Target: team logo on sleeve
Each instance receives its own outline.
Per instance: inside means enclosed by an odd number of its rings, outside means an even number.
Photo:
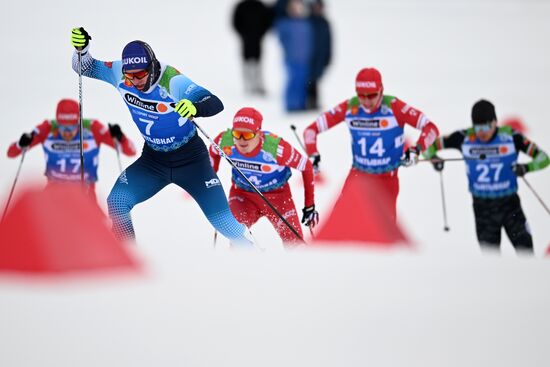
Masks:
[[[304,138],[305,144],[312,144],[316,142],[316,132],[310,129],[306,129],[304,133]]]
[[[338,106],[337,106],[333,108],[332,108],[328,111],[330,115],[334,116],[335,114],[343,112],[342,111],[342,109],[339,104]]]
[[[264,151],[262,154],[263,161],[264,160],[268,162],[276,162],[276,160],[271,153],[267,152]]]
[[[165,99],[167,98],[169,94],[166,88],[161,86],[159,86],[159,89],[158,89],[160,97],[163,99]]]
[[[111,61],[106,61],[105,60],[104,65],[110,69],[112,69],[113,62]]]

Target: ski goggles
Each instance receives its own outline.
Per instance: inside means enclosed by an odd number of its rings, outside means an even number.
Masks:
[[[372,100],[373,99],[377,98],[379,96],[379,92],[375,92],[377,93],[373,93],[363,94],[364,93],[358,94],[358,96],[359,98]]]
[[[64,125],[58,124],[58,129],[60,133],[73,133],[78,129],[79,125],[75,124],[76,125]]]
[[[141,79],[149,75],[149,71],[145,70],[140,70],[142,71],[132,72],[125,72],[124,75],[126,79],[130,80],[137,79]]]
[[[474,125],[474,130],[476,133],[483,132],[490,132],[493,127],[493,124],[491,123],[488,123],[484,124],[480,124]]]
[[[254,138],[257,134],[257,132],[248,132],[232,130],[232,136],[236,139],[238,140],[242,138],[245,140],[250,140]]]

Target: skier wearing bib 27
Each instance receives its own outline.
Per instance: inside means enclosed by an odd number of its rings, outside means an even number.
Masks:
[[[281,138],[267,131],[261,130],[263,117],[256,109],[249,107],[240,109],[234,116],[232,129],[228,129],[217,136],[215,141],[220,147],[232,160],[235,164],[300,235],[303,239],[301,227],[288,182],[291,175],[290,167],[301,171],[303,176],[305,204],[303,210],[302,223],[313,228],[318,222],[318,214],[315,209],[314,196],[313,168],[311,162],[288,143]],[[232,174],[232,185],[229,196],[230,209],[239,221],[249,227],[265,215],[272,224],[285,244],[294,244],[301,242],[288,226],[284,223],[249,185],[233,167]],[[215,171],[219,169],[220,153],[211,145],[210,150],[211,161]]]
[[[498,127],[495,109],[491,101],[481,100],[474,104],[471,115],[473,124],[472,128],[456,131],[449,135],[440,138],[423,154],[427,159],[437,158],[436,151],[443,149],[452,148],[460,150],[465,158],[470,191],[473,197],[473,205],[478,242],[483,249],[499,250],[501,238],[501,229],[504,228],[515,249],[529,253],[533,252],[532,237],[517,192],[517,177],[522,177],[527,173],[542,169],[550,164],[550,158],[533,143],[509,126]],[[517,161],[520,150],[534,159],[529,164],[519,164]],[[434,168],[441,172],[444,167],[443,162],[435,161]],[[486,157],[480,160],[481,155]]]
[[[352,168],[347,178],[342,192],[346,193],[346,186],[350,185],[351,180],[360,180],[367,189],[379,188],[376,193],[383,197],[386,208],[385,212],[395,223],[396,217],[396,202],[399,190],[398,171],[400,165],[411,166],[417,163],[419,154],[432,144],[439,134],[437,127],[420,111],[408,105],[396,97],[383,94],[384,90],[381,75],[376,68],[364,68],[356,75],[355,86],[357,95],[342,102],[329,111],[325,112],[306,128],[303,134],[307,153],[312,160],[315,172],[319,170],[320,155],[317,149],[317,135],[345,121],[350,131],[353,160]],[[404,127],[406,123],[422,132],[414,147],[409,148],[404,152]]]
[[[83,28],[73,28],[71,41],[76,50],[73,56],[73,69],[78,72],[79,66],[79,51],[81,55],[81,70],[83,75],[104,81],[114,86],[120,93],[145,141],[141,156],[120,175],[108,198],[109,214],[112,220],[114,234],[121,239],[134,239],[135,235],[130,213],[133,207],[153,196],[170,183],[174,183],[188,192],[199,205],[209,221],[220,233],[230,239],[233,244],[252,245],[245,236],[248,230],[234,218],[230,211],[224,191],[210,164],[207,148],[199,136],[191,119],[195,117],[206,117],[214,115],[223,110],[223,104],[216,96],[194,82],[174,68],[157,60],[151,47],[143,41],[132,41],[125,46],[122,52],[122,61],[105,62],[94,59],[88,51],[90,36]]]
[[[48,181],[48,185],[56,183],[80,183],[81,177],[80,167],[81,163],[80,154],[79,109],[78,102],[71,99],[64,99],[58,102],[56,113],[56,119],[50,120],[44,120],[41,124],[36,126],[32,132],[22,134],[18,142],[11,144],[7,153],[8,157],[13,158],[19,156],[23,149],[29,149],[38,144],[42,144],[46,160],[46,169],[45,174]],[[122,132],[118,124],[113,124],[106,127],[96,119],[83,119],[83,135],[84,179],[90,196],[95,200],[95,183],[98,178],[97,174],[99,150],[102,143],[115,148],[116,144],[115,140],[119,142],[123,153],[129,156],[135,155],[136,151],[133,144]]]

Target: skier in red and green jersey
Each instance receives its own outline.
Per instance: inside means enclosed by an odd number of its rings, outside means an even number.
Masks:
[[[385,95],[380,72],[374,68],[364,68],[357,74],[355,82],[356,95],[342,102],[332,109],[324,113],[305,129],[303,134],[307,153],[313,161],[314,169],[318,172],[320,155],[317,149],[317,135],[345,121],[350,131],[353,159],[352,167],[343,189],[345,193],[348,182],[353,178],[358,178],[365,183],[366,188],[379,187],[380,195],[385,195],[389,214],[395,222],[396,215],[396,202],[399,189],[398,170],[401,165],[411,166],[417,163],[419,154],[434,142],[439,133],[438,128],[422,112],[391,95]],[[404,150],[404,128],[406,124],[420,130],[420,136],[414,146]]]
[[[318,216],[314,202],[314,191],[313,168],[311,162],[283,139],[270,132],[261,129],[263,117],[259,111],[250,107],[243,107],[234,116],[232,129],[228,129],[217,136],[215,141],[231,159],[234,163],[278,211],[293,228],[303,237],[299,219],[292,196],[288,181],[291,176],[291,168],[301,171],[304,184],[304,205],[302,219],[303,224],[312,228],[318,223]],[[229,196],[229,203],[231,211],[238,221],[249,227],[265,216],[272,224],[285,244],[295,244],[301,241],[250,186],[234,168]],[[220,154],[212,145],[209,150],[212,163],[215,171],[219,169]]]

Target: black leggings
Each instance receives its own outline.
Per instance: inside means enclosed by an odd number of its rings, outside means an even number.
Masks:
[[[242,56],[244,60],[261,60],[262,51],[261,46],[261,39],[256,37],[243,37],[242,40]]]
[[[473,206],[476,224],[477,237],[481,246],[494,247],[499,248],[501,239],[501,228],[504,227],[507,235],[515,248],[519,250],[529,251],[533,251],[532,237],[530,233],[526,218],[521,207],[519,196],[515,193],[506,197],[489,199],[473,197]]]

